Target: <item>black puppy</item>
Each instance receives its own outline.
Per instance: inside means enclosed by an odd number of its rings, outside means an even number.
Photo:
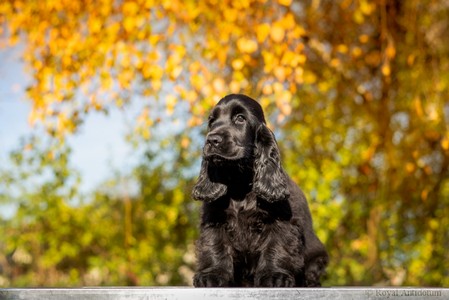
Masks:
[[[328,255],[323,245],[313,231],[311,216],[305,196],[296,184],[290,179],[281,166],[280,155],[274,135],[267,127],[261,106],[254,100],[244,95],[232,94],[221,99],[210,115],[200,174],[192,193],[193,198],[203,201],[201,231],[197,244],[197,271],[194,277],[194,286],[200,287],[250,286],[265,287],[320,286],[320,276],[324,273],[328,260]]]

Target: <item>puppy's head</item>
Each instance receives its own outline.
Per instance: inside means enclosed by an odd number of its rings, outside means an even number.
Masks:
[[[200,175],[192,193],[194,199],[212,201],[226,194],[228,188],[222,176],[232,177],[227,168],[226,172],[223,167],[233,167],[237,166],[239,170],[251,170],[252,176],[253,189],[257,195],[267,201],[272,202],[288,198],[287,178],[281,166],[279,150],[273,134],[266,125],[262,107],[254,100],[244,95],[232,94],[220,100],[211,112],[208,122],[208,131],[203,151],[203,160]]]
[[[252,158],[253,154],[255,138],[255,134],[258,127],[265,122],[263,111],[260,105],[254,100],[244,95],[237,95],[233,94],[225,97],[219,101],[210,114],[208,121],[208,131],[203,152],[204,159],[213,164],[220,165],[238,162],[239,160]]]

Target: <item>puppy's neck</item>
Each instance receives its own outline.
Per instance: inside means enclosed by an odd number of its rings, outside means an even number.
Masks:
[[[246,166],[246,164],[226,164],[228,165],[214,166],[209,170],[209,177],[211,181],[221,183],[227,186],[227,195],[231,198],[235,200],[240,200],[244,199],[247,194],[252,191],[253,184],[252,184],[254,175],[252,167]]]
[[[248,193],[252,192],[252,181],[240,181],[238,182],[232,183],[228,185],[228,189],[227,193],[231,199],[238,201],[245,199]]]

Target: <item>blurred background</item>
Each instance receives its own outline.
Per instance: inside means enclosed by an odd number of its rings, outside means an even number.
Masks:
[[[0,287],[123,285],[190,285],[195,263],[194,246],[199,220],[199,204],[189,196],[198,172],[208,110],[227,93],[245,93],[261,102],[280,145],[284,167],[308,197],[317,233],[324,242],[332,259],[323,286],[363,285],[449,286],[449,0],[309,0],[202,0],[78,0],[2,0],[0,8]]]

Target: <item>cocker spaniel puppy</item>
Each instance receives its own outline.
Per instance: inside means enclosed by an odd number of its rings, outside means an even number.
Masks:
[[[323,245],[313,231],[311,216],[305,196],[300,189],[287,175],[281,165],[280,154],[274,135],[267,126],[261,106],[254,100],[244,95],[234,94],[222,98],[210,114],[201,169],[198,180],[192,191],[192,198],[203,201],[201,229],[200,236],[197,242],[197,269],[193,283],[197,287],[313,287],[320,286],[320,276],[324,273],[328,260],[328,255]]]

